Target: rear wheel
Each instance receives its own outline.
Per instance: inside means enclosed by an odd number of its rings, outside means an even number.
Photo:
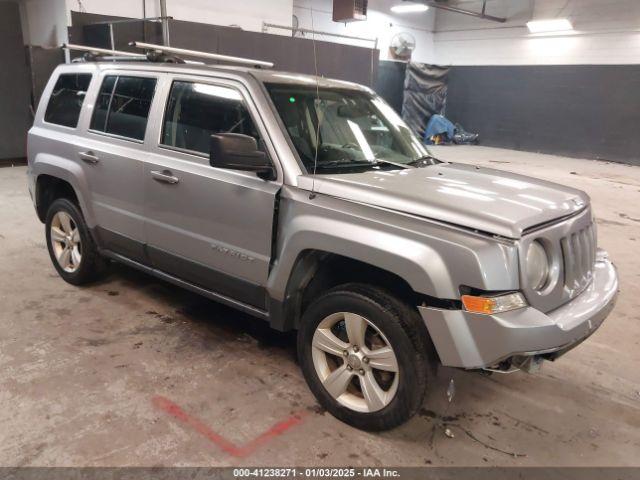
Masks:
[[[85,284],[98,278],[104,272],[106,261],[99,254],[78,207],[72,202],[65,198],[55,200],[48,209],[46,220],[46,237],[49,254],[54,266],[62,278],[69,283],[76,285]]]
[[[307,383],[322,405],[337,418],[355,427],[367,430],[386,430],[402,424],[417,412],[421,405],[426,391],[428,366],[426,334],[416,311],[381,289],[361,284],[347,284],[331,290],[312,303],[304,314],[298,336],[298,352],[301,366]]]

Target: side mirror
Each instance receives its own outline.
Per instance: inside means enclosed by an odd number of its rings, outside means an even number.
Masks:
[[[265,153],[259,150],[257,142],[253,137],[247,135],[230,133],[220,133],[211,135],[210,142],[210,164],[212,167],[254,172],[261,178],[267,180],[273,180],[275,177],[275,171],[273,166]]]

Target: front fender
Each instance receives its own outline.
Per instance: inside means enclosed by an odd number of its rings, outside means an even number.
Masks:
[[[451,281],[446,266],[437,252],[429,246],[408,238],[404,238],[389,232],[376,231],[370,227],[351,224],[343,221],[315,216],[306,215],[297,217],[287,224],[288,233],[282,244],[282,250],[277,271],[270,277],[275,298],[282,299],[288,278],[296,260],[303,251],[314,250],[336,254],[372,265],[400,276],[416,291],[432,292],[443,298],[451,298],[446,295],[451,292]],[[429,265],[430,273],[426,272],[424,265]],[[432,276],[436,276],[438,280],[434,281]]]
[[[459,289],[462,284],[485,290],[506,290],[518,288],[517,254],[516,246],[500,243],[492,239],[433,224],[409,216],[319,195],[313,200],[308,199],[308,194],[299,195],[285,188],[281,201],[276,258],[268,283],[269,294],[275,299],[284,301],[288,280],[297,259],[305,250],[316,250],[336,254],[378,267],[404,279],[415,292],[443,299],[455,299],[460,297]]]

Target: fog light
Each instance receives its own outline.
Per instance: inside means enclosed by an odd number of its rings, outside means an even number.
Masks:
[[[464,295],[461,298],[465,310],[470,312],[489,315],[519,309],[527,306],[527,302],[522,294],[518,292],[514,292],[508,294],[491,297],[487,297]]]

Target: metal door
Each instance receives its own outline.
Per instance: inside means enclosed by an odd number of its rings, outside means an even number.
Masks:
[[[147,156],[145,142],[149,112],[157,86],[158,76],[119,70],[103,72],[98,79],[98,86],[88,100],[87,111],[83,119],[84,133],[76,146],[76,154],[84,172],[96,225],[96,230],[101,246],[138,261],[145,261],[144,250],[144,202],[143,185],[144,161]],[[121,105],[126,106],[116,113],[117,93],[116,87],[119,80],[124,78],[151,82],[142,110],[147,115],[135,116],[126,110],[132,106],[132,99],[121,94]],[[106,128],[109,112],[99,110],[101,96],[109,98],[103,99],[113,110],[112,118],[118,117],[120,129]],[[120,132],[111,134],[108,130]]]
[[[221,96],[227,101],[237,101],[245,108],[256,131],[273,162],[275,155],[255,107],[243,86],[232,81],[209,83],[201,79],[179,78],[167,78],[163,90],[166,108],[155,116],[158,145],[146,163],[144,175],[145,189],[147,249],[154,267],[204,288],[256,307],[265,308],[265,286],[268,277],[276,196],[282,180],[268,181],[259,178],[253,173],[211,167],[207,156],[209,131],[194,124],[220,112],[209,110],[204,103],[188,103],[184,96],[178,105],[178,93],[172,93],[172,89],[180,87],[191,94]],[[189,137],[188,141],[177,141],[178,136]],[[200,108],[205,108],[200,112],[193,112]],[[183,114],[189,108],[191,113]]]

